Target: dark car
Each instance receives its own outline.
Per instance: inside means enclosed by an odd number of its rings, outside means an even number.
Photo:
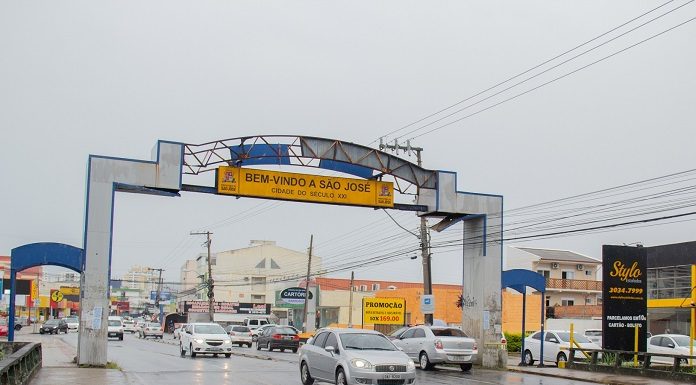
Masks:
[[[283,326],[277,326],[275,327],[266,328],[258,337],[257,342],[257,350],[259,350],[263,347],[271,351],[275,349],[278,349],[282,351],[289,349],[294,353],[296,353],[299,347],[300,338],[294,328]]]
[[[40,334],[57,334],[61,332],[68,333],[68,327],[67,322],[63,319],[50,319],[43,324],[40,329]]]

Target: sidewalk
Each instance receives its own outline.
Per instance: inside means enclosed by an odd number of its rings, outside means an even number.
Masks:
[[[519,357],[510,357],[508,361],[509,363],[507,368],[509,371],[553,377],[571,380],[585,381],[603,384],[620,385],[667,385],[690,384],[685,382],[666,380],[660,380],[652,378],[592,372],[580,370],[562,369],[555,367],[548,367],[540,368],[536,366],[518,366]]]
[[[92,385],[96,384],[107,385],[119,385],[128,383],[127,379],[124,373],[116,369],[84,368],[78,368],[73,360],[76,355],[76,347],[65,342],[61,339],[56,339],[40,338],[38,334],[21,333],[16,335],[16,340],[24,342],[40,342],[42,345],[42,367],[29,383],[32,385],[51,385],[60,384],[83,385]]]

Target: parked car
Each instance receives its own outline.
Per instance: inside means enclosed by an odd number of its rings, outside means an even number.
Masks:
[[[601,347],[602,345],[602,329],[586,329],[583,334],[588,339],[594,343]]]
[[[120,339],[118,340],[123,340],[123,334],[124,332],[122,318],[118,316],[108,316],[107,338],[112,337]]]
[[[139,337],[142,338],[152,337],[162,339],[164,331],[162,325],[158,323],[154,322],[147,322],[141,329],[139,333]]]
[[[454,327],[421,325],[413,327],[401,334],[399,338],[393,341],[396,346],[401,348],[409,357],[417,362],[421,370],[429,370],[436,364],[442,363],[459,364],[462,371],[468,371],[472,368],[478,349],[476,341],[468,336],[461,330]]]
[[[318,332],[311,342],[304,345],[300,348],[300,377],[303,385],[312,385],[316,379],[337,384],[415,384],[415,363],[391,341],[381,333],[372,330],[352,329],[326,329]]]
[[[43,324],[39,330],[40,334],[57,334],[61,332],[68,333],[68,325],[64,319],[50,319]]]
[[[124,319],[123,322],[123,326],[124,332],[129,332],[132,334],[136,332],[135,322],[132,320],[128,320]]]
[[[390,333],[387,335],[386,335],[390,340],[394,340],[399,339],[400,336],[412,326],[403,326]]]
[[[647,350],[648,353],[660,353],[674,355],[684,355],[688,356],[690,351],[690,345],[689,336],[676,334],[661,334],[652,336],[648,339]],[[650,356],[651,363],[665,364],[672,365],[674,362],[674,358],[665,356]],[[689,360],[683,359],[680,364],[687,365]],[[696,341],[694,341],[694,346],[696,346]]]
[[[570,331],[550,330],[545,330],[543,339],[544,353],[544,362],[566,362],[569,356],[570,336]],[[542,341],[541,331],[539,331],[525,338],[525,351],[523,355],[523,360],[526,365],[533,365],[534,362],[540,359],[540,352]],[[601,349],[600,346],[594,343],[584,336],[574,332],[573,335],[574,340],[581,348],[588,349]],[[580,351],[575,351],[575,360],[585,360],[585,355]]]
[[[71,331],[78,331],[79,327],[79,320],[78,316],[67,316],[69,317],[65,317],[66,322],[68,326],[68,330]]]
[[[250,329],[246,326],[234,325],[229,325],[225,329],[230,337],[232,344],[236,344],[240,346],[245,345],[248,347],[252,347],[252,333]]]
[[[4,336],[7,337],[8,335],[8,323],[6,318],[1,318],[0,321],[0,336]]]
[[[259,327],[267,324],[271,324],[271,322],[269,318],[265,317],[251,317],[249,318],[245,318],[243,322],[245,326],[249,327],[252,331],[253,330]]]
[[[299,348],[299,344],[300,340],[299,336],[294,329],[286,326],[272,326],[264,329],[262,333],[258,337],[256,342],[257,346],[257,350],[259,350],[263,347],[271,351],[278,349],[282,351],[289,349],[295,354]]]
[[[268,328],[278,326],[275,324],[265,324],[263,325],[258,327],[254,329],[250,328],[252,335],[252,341],[256,342],[258,338],[258,337],[264,330]]]
[[[226,331],[219,325],[215,323],[190,323],[185,328],[180,338],[180,354],[183,358],[188,352],[192,358],[197,356],[197,354],[211,354],[216,356],[219,354],[225,354],[226,357],[231,357],[232,346],[231,345],[231,340]]]
[[[181,333],[182,333],[184,329],[188,324],[182,324],[174,330],[173,334],[173,338],[176,339],[180,339],[181,337]]]

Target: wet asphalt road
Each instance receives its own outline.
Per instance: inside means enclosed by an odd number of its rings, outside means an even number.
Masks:
[[[235,347],[235,354],[231,358],[206,356],[180,358],[178,343],[169,336],[165,336],[164,341],[154,340],[142,340],[132,335],[127,334],[123,341],[109,340],[108,354],[109,360],[118,364],[128,380],[129,384],[155,385],[159,384],[176,385],[180,384],[193,385],[229,384],[300,385],[299,371],[297,363],[297,355],[290,352],[269,352],[256,350],[255,345],[251,348]],[[453,368],[439,367],[428,372],[417,370],[417,384],[469,384],[473,385],[490,384],[506,384],[533,385],[553,384],[566,385],[591,383],[534,375],[474,368],[470,373],[464,373]],[[77,346],[77,332],[66,335],[54,336],[41,336],[48,338],[61,338],[70,345]]]

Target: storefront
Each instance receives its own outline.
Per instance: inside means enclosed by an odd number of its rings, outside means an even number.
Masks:
[[[696,319],[696,242],[666,245],[647,248],[648,266],[647,276],[648,294],[648,323],[649,333],[658,334],[668,333],[672,334],[693,335],[694,331],[692,329]]]

